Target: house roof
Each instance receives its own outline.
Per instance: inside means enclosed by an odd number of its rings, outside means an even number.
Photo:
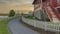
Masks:
[[[34,5],[37,0],[34,0],[33,3]]]
[[[34,4],[39,4],[39,1],[38,0],[34,0],[33,3]]]

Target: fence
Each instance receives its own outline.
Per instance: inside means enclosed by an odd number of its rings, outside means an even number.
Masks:
[[[35,27],[45,29],[43,30],[55,32],[60,32],[60,23],[54,23],[46,22],[35,20],[30,19],[23,17],[22,16],[22,20],[26,23]]]

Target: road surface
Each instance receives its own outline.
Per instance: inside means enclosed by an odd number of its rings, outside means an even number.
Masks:
[[[35,31],[34,31],[26,26],[19,22],[19,18],[15,18],[17,19],[14,19],[10,21],[9,20],[8,26],[11,33],[12,34],[41,34],[39,33]]]

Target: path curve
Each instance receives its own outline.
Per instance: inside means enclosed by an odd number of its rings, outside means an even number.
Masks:
[[[34,31],[21,23],[19,21],[20,18],[15,18],[17,19],[14,19],[10,21],[9,20],[8,26],[11,33],[12,34],[40,34],[38,32]]]

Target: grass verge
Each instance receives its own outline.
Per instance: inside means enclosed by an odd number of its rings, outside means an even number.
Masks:
[[[8,26],[7,25],[10,20],[20,17],[18,16],[14,16],[16,17],[7,18],[1,21],[0,22],[0,34],[11,34],[9,31]]]
[[[1,21],[0,22],[0,34],[10,34],[9,29],[8,31],[8,26],[7,26],[9,19],[5,19]]]

